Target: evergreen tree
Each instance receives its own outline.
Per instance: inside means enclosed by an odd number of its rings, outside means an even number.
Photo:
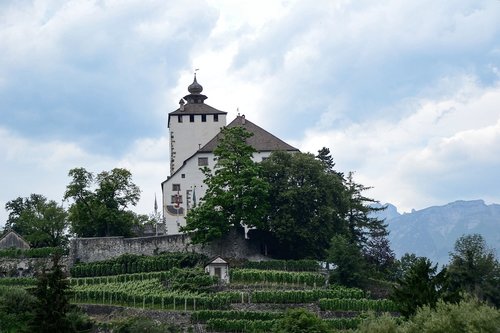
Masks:
[[[331,240],[331,245],[328,254],[328,261],[335,264],[336,268],[331,275],[332,282],[351,287],[358,287],[362,285],[365,279],[366,271],[366,263],[364,259],[360,248],[347,237],[341,234],[336,234]]]
[[[37,285],[34,294],[37,299],[34,310],[35,316],[33,323],[33,332],[44,333],[66,333],[75,331],[72,325],[68,319],[67,314],[71,309],[69,301],[69,282],[66,277],[59,262],[60,256],[56,254],[53,255],[52,268],[49,272],[42,271],[38,277]]]
[[[445,280],[445,271],[437,272],[437,265],[433,266],[431,261],[424,257],[419,257],[402,278],[397,280],[397,283],[392,292],[391,299],[397,303],[400,313],[406,317],[413,315],[419,307],[426,305],[434,307],[440,296],[440,292]]]

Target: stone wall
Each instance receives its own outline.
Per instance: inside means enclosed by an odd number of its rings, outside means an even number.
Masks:
[[[224,238],[204,246],[191,244],[191,238],[188,234],[144,237],[135,238],[113,237],[85,238],[77,238],[72,240],[70,252],[70,259],[72,263],[79,262],[92,262],[105,260],[117,257],[125,253],[143,255],[152,255],[164,252],[195,252],[204,254],[210,257],[220,256],[224,258],[229,258],[259,260],[266,260],[266,257],[261,256],[259,248],[249,240],[243,238],[243,234],[233,230]]]
[[[31,277],[43,269],[52,267],[52,262],[51,258],[0,258],[0,277]],[[69,263],[68,256],[62,256],[59,263],[60,263],[64,271],[66,271]]]

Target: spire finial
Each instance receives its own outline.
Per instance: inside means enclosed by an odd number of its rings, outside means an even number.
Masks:
[[[198,68],[194,70],[194,80],[192,84],[188,86],[188,91],[192,94],[199,94],[203,91],[203,87],[197,82],[197,77],[196,77],[198,69]]]

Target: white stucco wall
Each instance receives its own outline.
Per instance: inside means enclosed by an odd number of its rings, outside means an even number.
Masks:
[[[177,115],[171,115],[169,126],[170,135],[171,175],[182,166],[183,162],[219,133],[221,128],[226,125],[226,115],[222,114],[218,114],[218,121],[214,122],[214,115],[206,115],[206,122],[202,122],[202,115],[194,115],[194,122],[190,122],[190,114],[186,114],[182,115],[183,122],[179,123]]]
[[[170,235],[179,233],[179,227],[187,225],[186,224],[185,216],[189,208],[192,208],[192,202],[188,202],[186,199],[186,190],[195,190],[197,204],[200,204],[206,191],[206,184],[204,184],[204,176],[198,165],[198,157],[208,157],[208,166],[212,171],[215,166],[214,155],[211,153],[198,153],[187,161],[176,173],[165,182],[163,184],[163,210],[168,234]],[[172,195],[175,195],[177,192],[173,190],[172,184],[180,184],[180,194],[183,198],[181,206],[184,210],[184,214],[170,214],[165,206],[172,205],[171,200]],[[263,158],[269,157],[272,152],[256,152],[253,157],[253,160],[257,162],[261,162]]]

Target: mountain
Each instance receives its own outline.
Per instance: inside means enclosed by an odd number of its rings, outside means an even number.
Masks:
[[[399,214],[395,206],[387,203],[387,209],[376,214],[380,218],[385,218],[390,233],[389,238],[391,242],[391,246],[399,259],[404,253],[414,253],[419,256],[424,256],[441,265],[449,262],[449,254],[453,249],[455,241],[462,235],[478,233],[482,235],[490,248],[500,250],[500,204],[487,204],[482,200],[474,200],[472,201],[457,201],[441,206],[434,206],[409,213]]]

